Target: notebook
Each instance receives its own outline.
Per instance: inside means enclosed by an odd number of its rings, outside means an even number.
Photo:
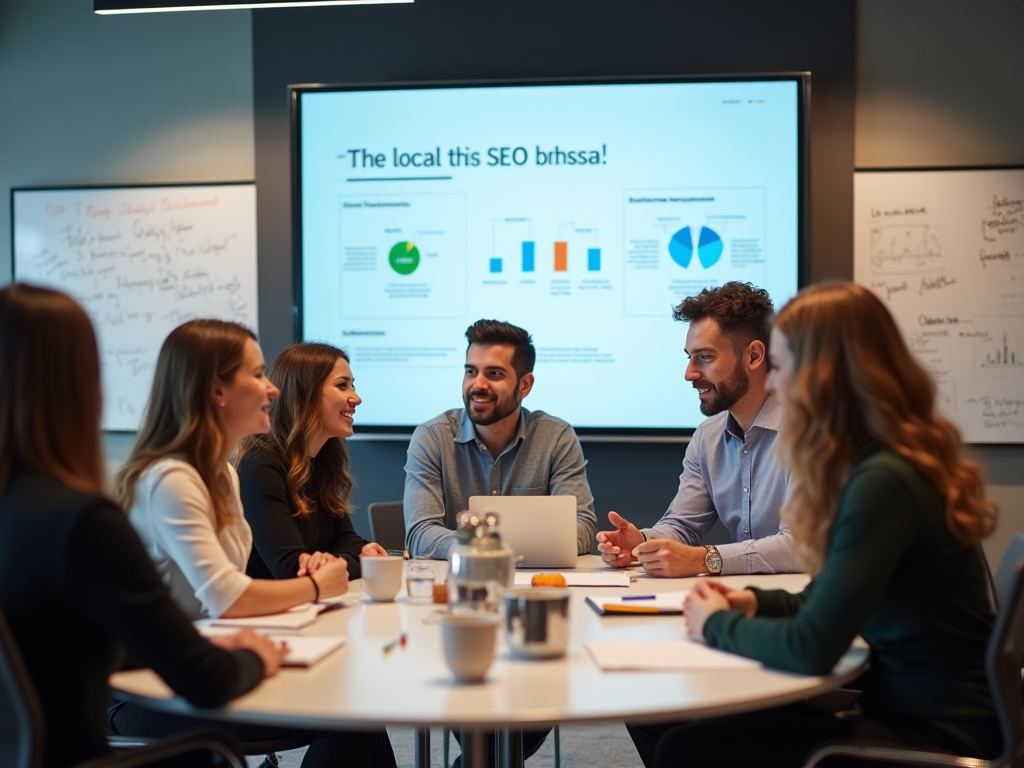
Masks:
[[[576,496],[471,496],[469,500],[469,510],[478,513],[493,511],[500,515],[500,530],[503,542],[522,558],[518,567],[533,568],[574,568],[577,560]]]
[[[676,591],[645,596],[637,593],[624,595],[605,596],[588,596],[585,601],[601,615],[613,615],[617,614],[630,615],[678,615],[683,613],[682,603],[687,591]]]
[[[283,635],[268,634],[268,638],[276,643],[285,642],[288,646],[288,652],[281,664],[286,667],[308,667],[313,665],[335,650],[343,646],[347,641],[347,636],[317,636]],[[200,628],[200,633],[206,637],[214,637],[220,635],[232,634],[236,631],[226,627],[207,626]]]

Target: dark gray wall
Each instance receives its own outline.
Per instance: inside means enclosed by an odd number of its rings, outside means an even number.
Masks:
[[[806,0],[778,4],[752,0],[700,3],[677,0],[558,0],[489,0],[417,0],[414,5],[366,6],[295,11],[254,11],[253,19],[256,179],[259,191],[260,323],[264,351],[271,356],[291,342],[291,247],[288,84],[427,80],[812,71],[813,82],[811,182],[811,278],[852,277],[852,175],[854,152],[854,3],[850,0],[823,3]],[[584,443],[600,519],[610,508],[625,512],[639,522],[652,521],[662,513],[674,493],[684,446],[677,444],[628,444]],[[359,505],[401,498],[405,443],[352,441],[349,446],[359,484],[354,501]],[[693,396],[679,382],[679,397]],[[365,531],[364,512],[355,521]]]

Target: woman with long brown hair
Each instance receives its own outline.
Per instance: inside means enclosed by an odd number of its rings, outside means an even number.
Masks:
[[[216,646],[201,637],[170,596],[122,511],[106,497],[100,437],[100,362],[93,328],[84,310],[67,295],[44,288],[15,283],[0,291],[0,492],[0,604],[14,636],[41,704],[44,726],[43,767],[62,768],[106,754],[106,681],[125,647],[198,707],[215,707],[247,691],[278,669],[285,650],[250,632],[216,640]]]
[[[236,470],[227,460],[241,438],[269,430],[271,404],[279,392],[266,374],[262,353],[252,332],[237,323],[209,319],[188,321],[170,333],[160,351],[144,420],[128,460],[117,476],[118,497],[130,510],[129,517],[171,589],[172,596],[194,619],[204,615],[240,617],[278,613],[305,602],[345,593],[349,584],[345,560],[330,561],[304,576],[280,580],[254,579],[244,573],[252,545],[252,533],[243,513]],[[302,761],[303,768],[327,768],[337,766],[391,768],[396,764],[386,732],[317,733],[234,725],[229,729],[245,742],[301,736],[311,743]],[[131,703],[119,706],[111,721],[119,733],[136,736],[158,736],[196,726],[195,720],[154,711]]]
[[[711,762],[720,766],[753,764],[802,765],[818,742],[853,736],[951,751],[956,754],[990,757],[999,752],[1000,735],[984,673],[984,656],[993,621],[987,574],[978,542],[996,527],[997,508],[986,496],[978,466],[962,457],[959,431],[935,411],[935,385],[913,357],[887,309],[871,291],[852,283],[835,283],[805,289],[780,311],[772,333],[769,389],[778,395],[784,411],[777,448],[793,476],[782,518],[792,532],[798,556],[814,578],[803,594],[731,588],[703,579],[685,600],[687,630],[717,647],[758,659],[772,667],[807,674],[827,674],[858,634],[872,647],[870,669],[860,680],[862,716],[858,721],[811,714],[808,705],[673,729],[658,742],[656,766]],[[743,742],[724,745],[718,736],[743,731]]]
[[[353,487],[345,438],[352,436],[355,411],[360,402],[346,352],[328,344],[307,342],[291,345],[275,357],[267,372],[282,392],[272,409],[270,430],[264,435],[251,435],[240,442],[235,461],[238,470],[245,513],[253,531],[254,544],[246,573],[259,578],[288,578],[315,572],[322,564],[338,558],[346,560],[351,578],[360,577],[360,556],[385,556],[383,548],[358,536],[350,519],[349,498]]]

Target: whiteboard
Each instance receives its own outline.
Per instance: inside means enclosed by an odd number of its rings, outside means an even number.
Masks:
[[[190,318],[211,317],[238,322],[257,330],[257,285],[255,185],[248,184],[71,189],[12,189],[14,279],[57,288],[70,294],[84,306],[96,328],[101,358],[104,399],[102,427],[106,430],[137,430],[148,397],[158,352],[169,331]]]
[[[855,176],[854,279],[874,291],[892,311],[911,348],[937,382],[941,410],[958,425],[969,443],[1024,443],[1024,169],[856,172]]]

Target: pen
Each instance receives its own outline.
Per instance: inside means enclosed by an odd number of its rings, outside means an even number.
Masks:
[[[400,645],[404,648],[407,644],[407,637],[406,633],[402,633],[400,636],[390,641],[384,645],[382,650],[385,655],[392,651],[396,647]]]
[[[624,601],[649,600],[655,599],[655,595],[640,595],[636,596],[628,595],[622,597],[623,602]]]

